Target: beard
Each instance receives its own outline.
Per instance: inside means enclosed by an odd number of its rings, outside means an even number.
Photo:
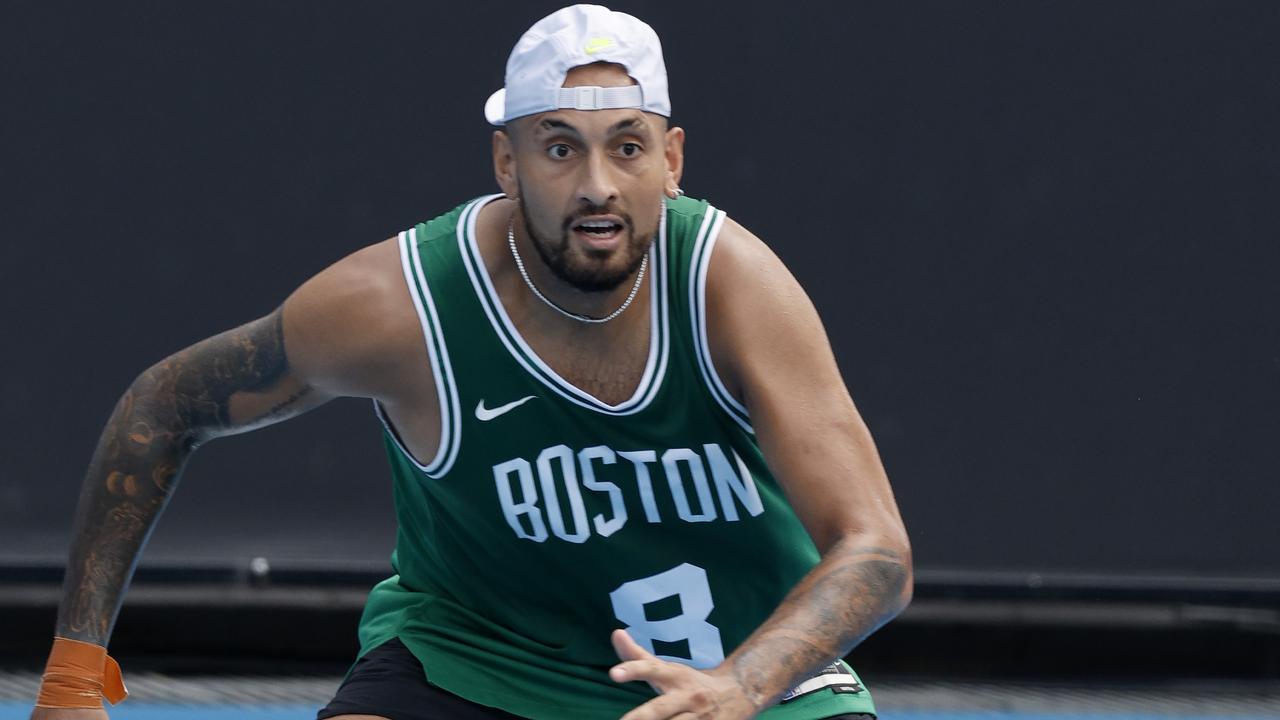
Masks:
[[[657,231],[646,236],[638,236],[630,215],[614,211],[605,206],[586,206],[562,224],[559,238],[544,238],[535,228],[523,202],[519,206],[526,231],[529,235],[533,245],[542,260],[559,279],[582,292],[606,292],[614,290],[633,275],[639,268]],[[594,260],[589,253],[584,257],[570,253],[570,235],[573,227],[585,216],[611,214],[621,217],[626,241],[620,250],[626,254],[626,260],[620,268],[608,265],[601,260]]]

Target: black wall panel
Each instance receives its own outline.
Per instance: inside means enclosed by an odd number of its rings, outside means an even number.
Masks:
[[[1280,506],[1280,138],[1280,5],[1270,2],[1126,2],[617,3],[650,22],[664,39],[676,119],[689,132],[685,189],[722,207],[770,243],[806,285],[823,315],[851,389],[879,442],[925,575],[1086,573],[1111,582],[1141,576],[1280,581],[1276,508]],[[60,563],[83,470],[113,401],[143,367],[188,343],[270,311],[297,284],[340,257],[493,188],[482,108],[519,33],[556,4],[485,2],[78,3],[5,1],[0,29],[0,234],[0,399],[0,564]],[[323,565],[384,563],[394,537],[386,465],[369,403],[352,399],[279,427],[212,444],[197,455],[146,556],[147,564],[238,564],[253,556]]]

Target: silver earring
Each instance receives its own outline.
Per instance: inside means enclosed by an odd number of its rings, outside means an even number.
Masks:
[[[676,187],[668,191],[668,195],[673,199],[676,199],[686,194],[680,187]]]

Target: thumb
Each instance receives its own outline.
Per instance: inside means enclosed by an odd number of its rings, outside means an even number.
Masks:
[[[652,654],[639,645],[625,630],[617,629],[611,635],[611,641],[616,654],[623,661],[650,659],[655,658]]]

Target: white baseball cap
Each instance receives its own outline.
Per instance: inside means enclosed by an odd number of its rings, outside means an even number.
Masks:
[[[489,123],[500,126],[518,117],[558,109],[594,110],[624,108],[634,108],[670,117],[667,77],[659,38],[651,27],[633,16],[596,5],[579,4],[561,9],[537,22],[517,42],[507,62],[504,87],[491,95],[485,105],[485,116]],[[562,88],[567,72],[572,68],[597,62],[607,62],[621,64],[638,84],[619,87],[590,86]]]

